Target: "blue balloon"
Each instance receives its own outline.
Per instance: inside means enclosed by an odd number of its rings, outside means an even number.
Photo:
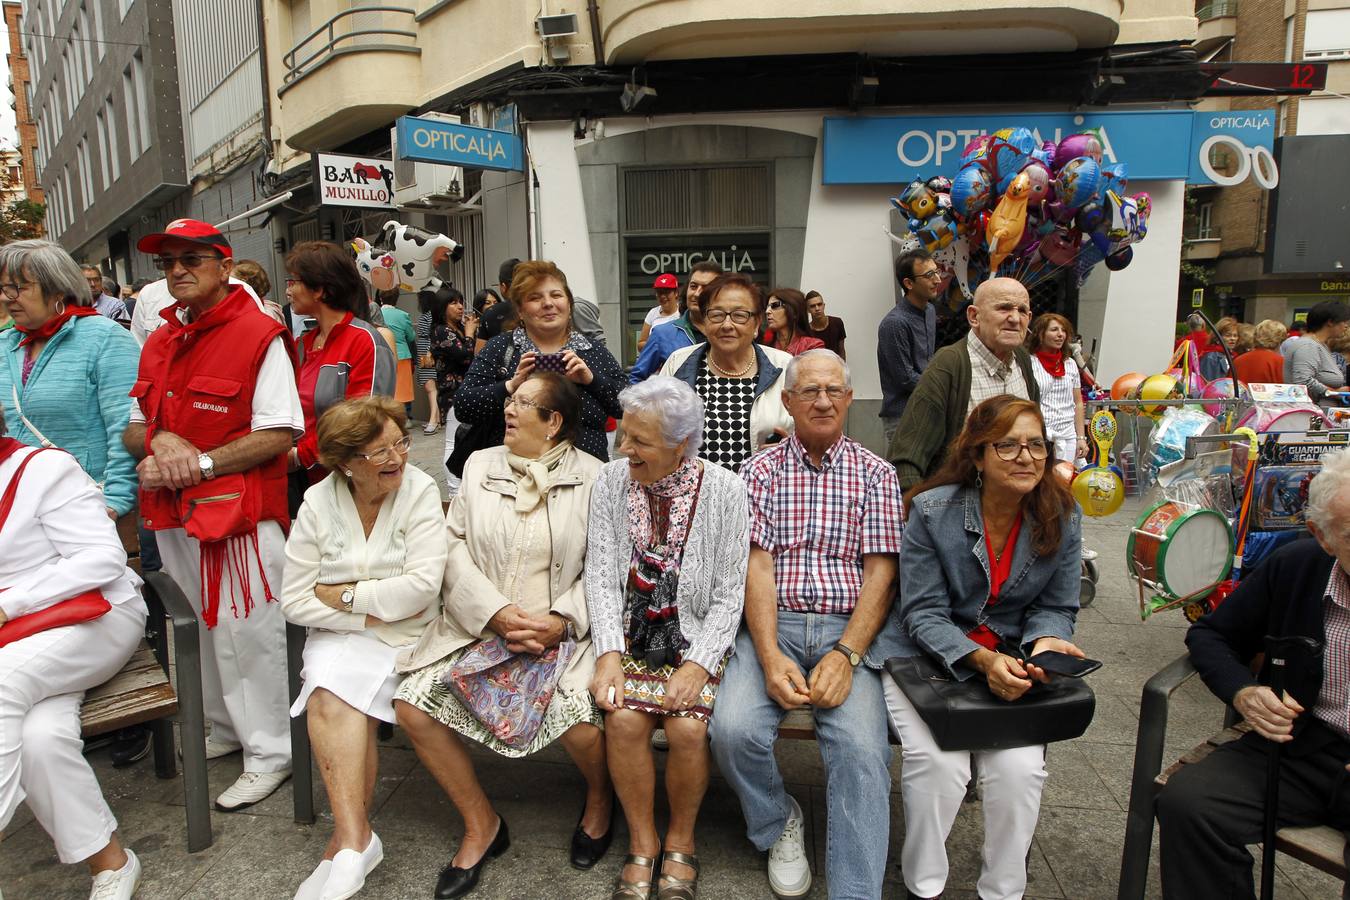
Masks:
[[[1081,156],[1071,160],[1063,166],[1055,180],[1056,200],[1067,207],[1076,209],[1096,199],[1100,189],[1102,179],[1100,168],[1095,160],[1087,156]]]
[[[961,168],[952,182],[950,194],[953,210],[960,219],[968,219],[989,208],[991,204],[993,184],[988,170],[977,161],[966,164]]]
[[[1126,163],[1117,163],[1112,165],[1101,168],[1102,183],[1099,190],[1103,201],[1108,190],[1122,197],[1126,194],[1128,187],[1128,168]]]

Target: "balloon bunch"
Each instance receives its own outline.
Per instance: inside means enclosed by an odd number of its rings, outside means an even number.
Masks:
[[[975,139],[963,151],[960,168],[953,177],[938,176],[911,181],[890,202],[905,215],[913,240],[900,243],[922,247],[932,253],[944,276],[944,293],[954,279],[967,298],[981,281],[993,276],[1013,276],[1029,288],[1071,267],[1081,284],[1099,262],[1115,272],[1128,266],[1133,256],[1132,245],[1145,238],[1151,203],[1148,193],[1129,196],[1126,164],[1102,165],[1103,143],[1096,133],[1073,134],[1057,142],[1039,143],[1031,130],[1013,126]]]

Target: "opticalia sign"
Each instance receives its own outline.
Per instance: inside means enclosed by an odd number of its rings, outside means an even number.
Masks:
[[[315,155],[316,172],[314,181],[318,188],[321,205],[329,205],[372,208],[394,208],[393,180],[394,172],[389,160],[321,153]]]
[[[399,157],[406,160],[500,171],[523,171],[523,156],[520,138],[512,133],[425,118],[406,116],[397,120],[397,141]]]
[[[962,150],[976,137],[1009,127],[1027,127],[1039,141],[1058,141],[1071,134],[1093,130],[1101,137],[1104,163],[1128,162],[1130,179],[1184,180],[1193,184],[1234,184],[1250,175],[1264,188],[1278,179],[1272,154],[1276,118],[1273,110],[1212,111],[1156,110],[1079,113],[1006,113],[972,116],[929,116],[825,118],[824,127],[823,183],[830,184],[865,183],[901,184],[939,174],[953,176],[959,168]],[[1226,174],[1216,171],[1210,160],[1211,151],[1220,144],[1237,152],[1236,171]]]

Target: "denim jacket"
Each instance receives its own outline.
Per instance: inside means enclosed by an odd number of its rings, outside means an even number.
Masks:
[[[1035,640],[1048,636],[1071,640],[1077,615],[1081,572],[1081,513],[1076,507],[1064,520],[1059,550],[1051,556],[1038,556],[1033,549],[1033,530],[1026,521],[1014,547],[1010,573],[994,606],[988,605],[990,579],[979,489],[949,484],[917,495],[905,525],[900,571],[900,595],[885,629],[895,640],[901,656],[917,656],[923,651],[938,660],[958,679],[970,678],[974,670],[957,662],[980,647],[965,634],[981,623],[989,627],[1004,643],[1026,654]]]

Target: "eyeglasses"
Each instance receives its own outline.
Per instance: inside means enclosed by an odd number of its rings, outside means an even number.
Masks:
[[[704,312],[704,320],[713,325],[720,325],[729,318],[737,325],[745,325],[749,323],[755,318],[755,314],[749,311],[741,309],[729,311],[718,309]]]
[[[1049,451],[1049,443],[1042,439],[1034,439],[1024,442],[1009,440],[994,442],[990,444],[999,458],[1005,461],[1014,461],[1020,456],[1023,449],[1027,450],[1033,460],[1043,460],[1047,458]]]
[[[188,270],[196,269],[206,261],[221,260],[225,257],[220,256],[189,253],[178,257],[156,256],[153,261],[155,267],[169,273],[179,262]]]
[[[823,392],[831,401],[841,400],[846,397],[850,391],[849,387],[841,385],[830,385],[826,386],[808,385],[804,387],[788,391],[789,395],[799,400],[814,402]]]
[[[767,304],[766,308],[770,310],[777,310],[783,308],[783,303],[776,299],[771,299]]]
[[[914,279],[941,280],[942,274],[938,268],[924,273],[917,273],[912,276]]]
[[[37,282],[31,281],[16,283],[6,283],[0,284],[0,289],[6,298],[13,299],[17,299],[20,293],[25,287],[38,284]]]
[[[411,439],[406,436],[393,444],[370,454],[358,453],[354,455],[374,465],[383,465],[394,460],[396,456],[406,456],[410,449]]]
[[[527,398],[513,396],[509,396],[504,400],[503,409],[509,409],[514,405],[520,408],[533,409],[545,413],[551,413],[555,411]]]

